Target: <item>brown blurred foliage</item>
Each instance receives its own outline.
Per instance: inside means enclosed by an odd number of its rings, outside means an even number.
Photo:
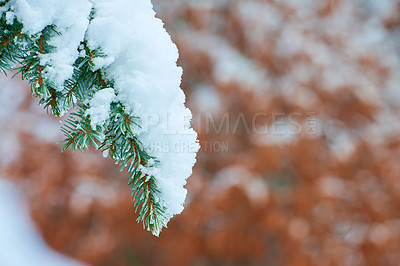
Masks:
[[[183,84],[202,146],[193,174],[187,183],[188,196],[184,212],[173,219],[157,239],[136,223],[126,174],[118,172],[118,167],[95,151],[60,153],[60,146],[31,134],[29,127],[14,126],[20,146],[19,159],[0,167],[0,173],[18,183],[29,199],[34,220],[49,245],[59,251],[94,265],[283,265],[291,266],[314,265],[320,266],[337,265],[398,265],[400,258],[400,134],[399,112],[400,96],[400,1],[372,1],[327,0],[321,1],[227,0],[211,1],[158,0],[153,3],[180,51],[180,65],[184,68]],[[24,100],[16,113],[30,112],[31,100]]]

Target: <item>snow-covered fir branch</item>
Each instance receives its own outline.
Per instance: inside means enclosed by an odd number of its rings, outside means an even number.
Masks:
[[[199,146],[196,132],[190,127],[191,113],[185,106],[185,95],[180,88],[182,69],[176,65],[178,50],[163,27],[162,21],[157,19],[150,0],[72,0],[68,1],[54,0],[2,0],[0,4],[0,70],[16,70],[30,82],[32,93],[41,99],[41,103],[55,116],[62,116],[72,108],[76,109],[65,122],[62,129],[66,137],[63,148],[86,149],[91,144],[116,161],[123,168],[127,168],[135,208],[141,221],[146,229],[157,235],[173,216],[182,212],[186,193],[184,186],[191,173]],[[156,149],[161,146],[169,148]]]

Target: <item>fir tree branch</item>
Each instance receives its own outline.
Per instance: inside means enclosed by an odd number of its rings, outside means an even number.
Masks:
[[[108,120],[95,124],[89,112],[94,96],[101,91],[112,90],[117,97],[119,92],[114,88],[114,81],[108,77],[102,68],[98,69],[94,63],[96,59],[100,59],[105,56],[100,49],[90,49],[86,39],[82,41],[77,49],[79,55],[73,65],[72,77],[66,79],[61,86],[56,83],[48,77],[48,70],[52,67],[51,61],[42,59],[51,54],[58,48],[51,46],[52,39],[60,35],[55,25],[49,25],[36,34],[29,34],[23,31],[24,27],[16,18],[11,22],[6,17],[6,11],[12,11],[8,1],[0,1],[0,6],[2,11],[0,19],[0,69],[4,72],[14,70],[21,74],[22,78],[28,81],[31,87],[31,93],[40,99],[40,104],[55,116],[61,116],[72,108],[76,109],[65,121],[61,130],[65,136],[62,148],[62,152],[71,147],[71,151],[87,149],[91,145],[105,154],[107,153],[115,162],[121,166],[121,171],[126,169],[129,179],[128,184],[131,189],[135,210],[138,214],[137,221],[142,223],[144,228],[157,235],[168,222],[166,207],[161,204],[160,190],[156,179],[150,172],[159,162],[145,151],[135,132],[140,132],[140,120],[126,111],[124,104],[116,97],[110,104],[110,110]],[[95,17],[95,10],[91,9],[90,20]]]

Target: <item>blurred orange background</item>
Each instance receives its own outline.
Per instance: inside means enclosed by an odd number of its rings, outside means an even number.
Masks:
[[[347,265],[396,266],[400,261],[400,0],[318,0],[275,0],[154,0],[155,9],[180,51],[179,65],[184,69],[182,86],[187,96],[187,104],[194,113],[193,126],[198,132],[202,149],[187,185],[188,195],[183,213],[173,218],[157,239],[137,224],[126,173],[119,173],[119,167],[93,149],[83,152],[60,151],[62,137],[59,120],[48,116],[31,96],[25,83],[2,76],[0,80],[0,175],[16,185],[29,202],[30,213],[40,233],[53,249],[90,265],[215,265],[316,266]]]

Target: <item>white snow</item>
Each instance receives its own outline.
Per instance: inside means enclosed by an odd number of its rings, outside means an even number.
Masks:
[[[64,266],[77,266],[83,264],[63,256],[50,249],[36,231],[31,220],[27,214],[28,212],[25,206],[25,202],[21,197],[17,189],[12,185],[4,180],[0,179],[0,236],[0,265],[19,266],[31,265],[36,266],[51,266],[55,265]]]
[[[31,34],[35,34],[41,31],[48,25],[56,25],[55,29],[62,34],[52,37],[49,44],[57,48],[52,53],[40,55],[41,64],[45,66],[44,76],[56,84],[62,90],[64,81],[71,77],[73,73],[73,65],[79,54],[77,49],[83,39],[89,22],[88,18],[92,7],[91,3],[87,0],[52,1],[40,0],[12,0],[10,4],[15,15],[24,25],[23,32]]]
[[[90,108],[86,111],[86,115],[89,115],[91,120],[91,127],[95,129],[97,125],[102,125],[107,122],[109,118],[110,106],[115,97],[114,90],[113,88],[105,88],[95,93],[93,97],[90,102]]]
[[[115,92],[112,88],[103,89],[95,94],[86,113],[91,119],[92,127],[106,123],[109,117],[110,102],[120,100],[128,113],[138,118],[140,123],[148,123],[136,131],[144,149],[148,150],[159,143],[168,144],[169,150],[155,150],[152,154],[159,162],[148,168],[147,172],[154,177],[161,192],[158,201],[167,208],[165,224],[173,215],[181,213],[186,195],[186,178],[191,175],[199,146],[196,132],[189,126],[192,116],[190,110],[185,107],[185,95],[180,88],[182,69],[176,65],[178,54],[177,48],[164,28],[161,20],[157,19],[150,0],[133,1],[123,0],[73,0],[69,1],[23,0],[12,0],[10,4],[15,15],[24,25],[23,31],[31,34],[39,32],[48,25],[53,24],[62,35],[51,39],[49,43],[56,47],[54,52],[40,56],[41,62],[46,65],[44,76],[62,88],[62,84],[73,74],[73,63],[79,55],[77,48],[84,37],[91,49],[101,48],[106,57],[94,60],[96,67],[104,72],[106,76],[115,82]],[[95,10],[93,21],[89,22],[88,17],[92,6]],[[148,118],[152,118],[157,123],[150,123]]]

